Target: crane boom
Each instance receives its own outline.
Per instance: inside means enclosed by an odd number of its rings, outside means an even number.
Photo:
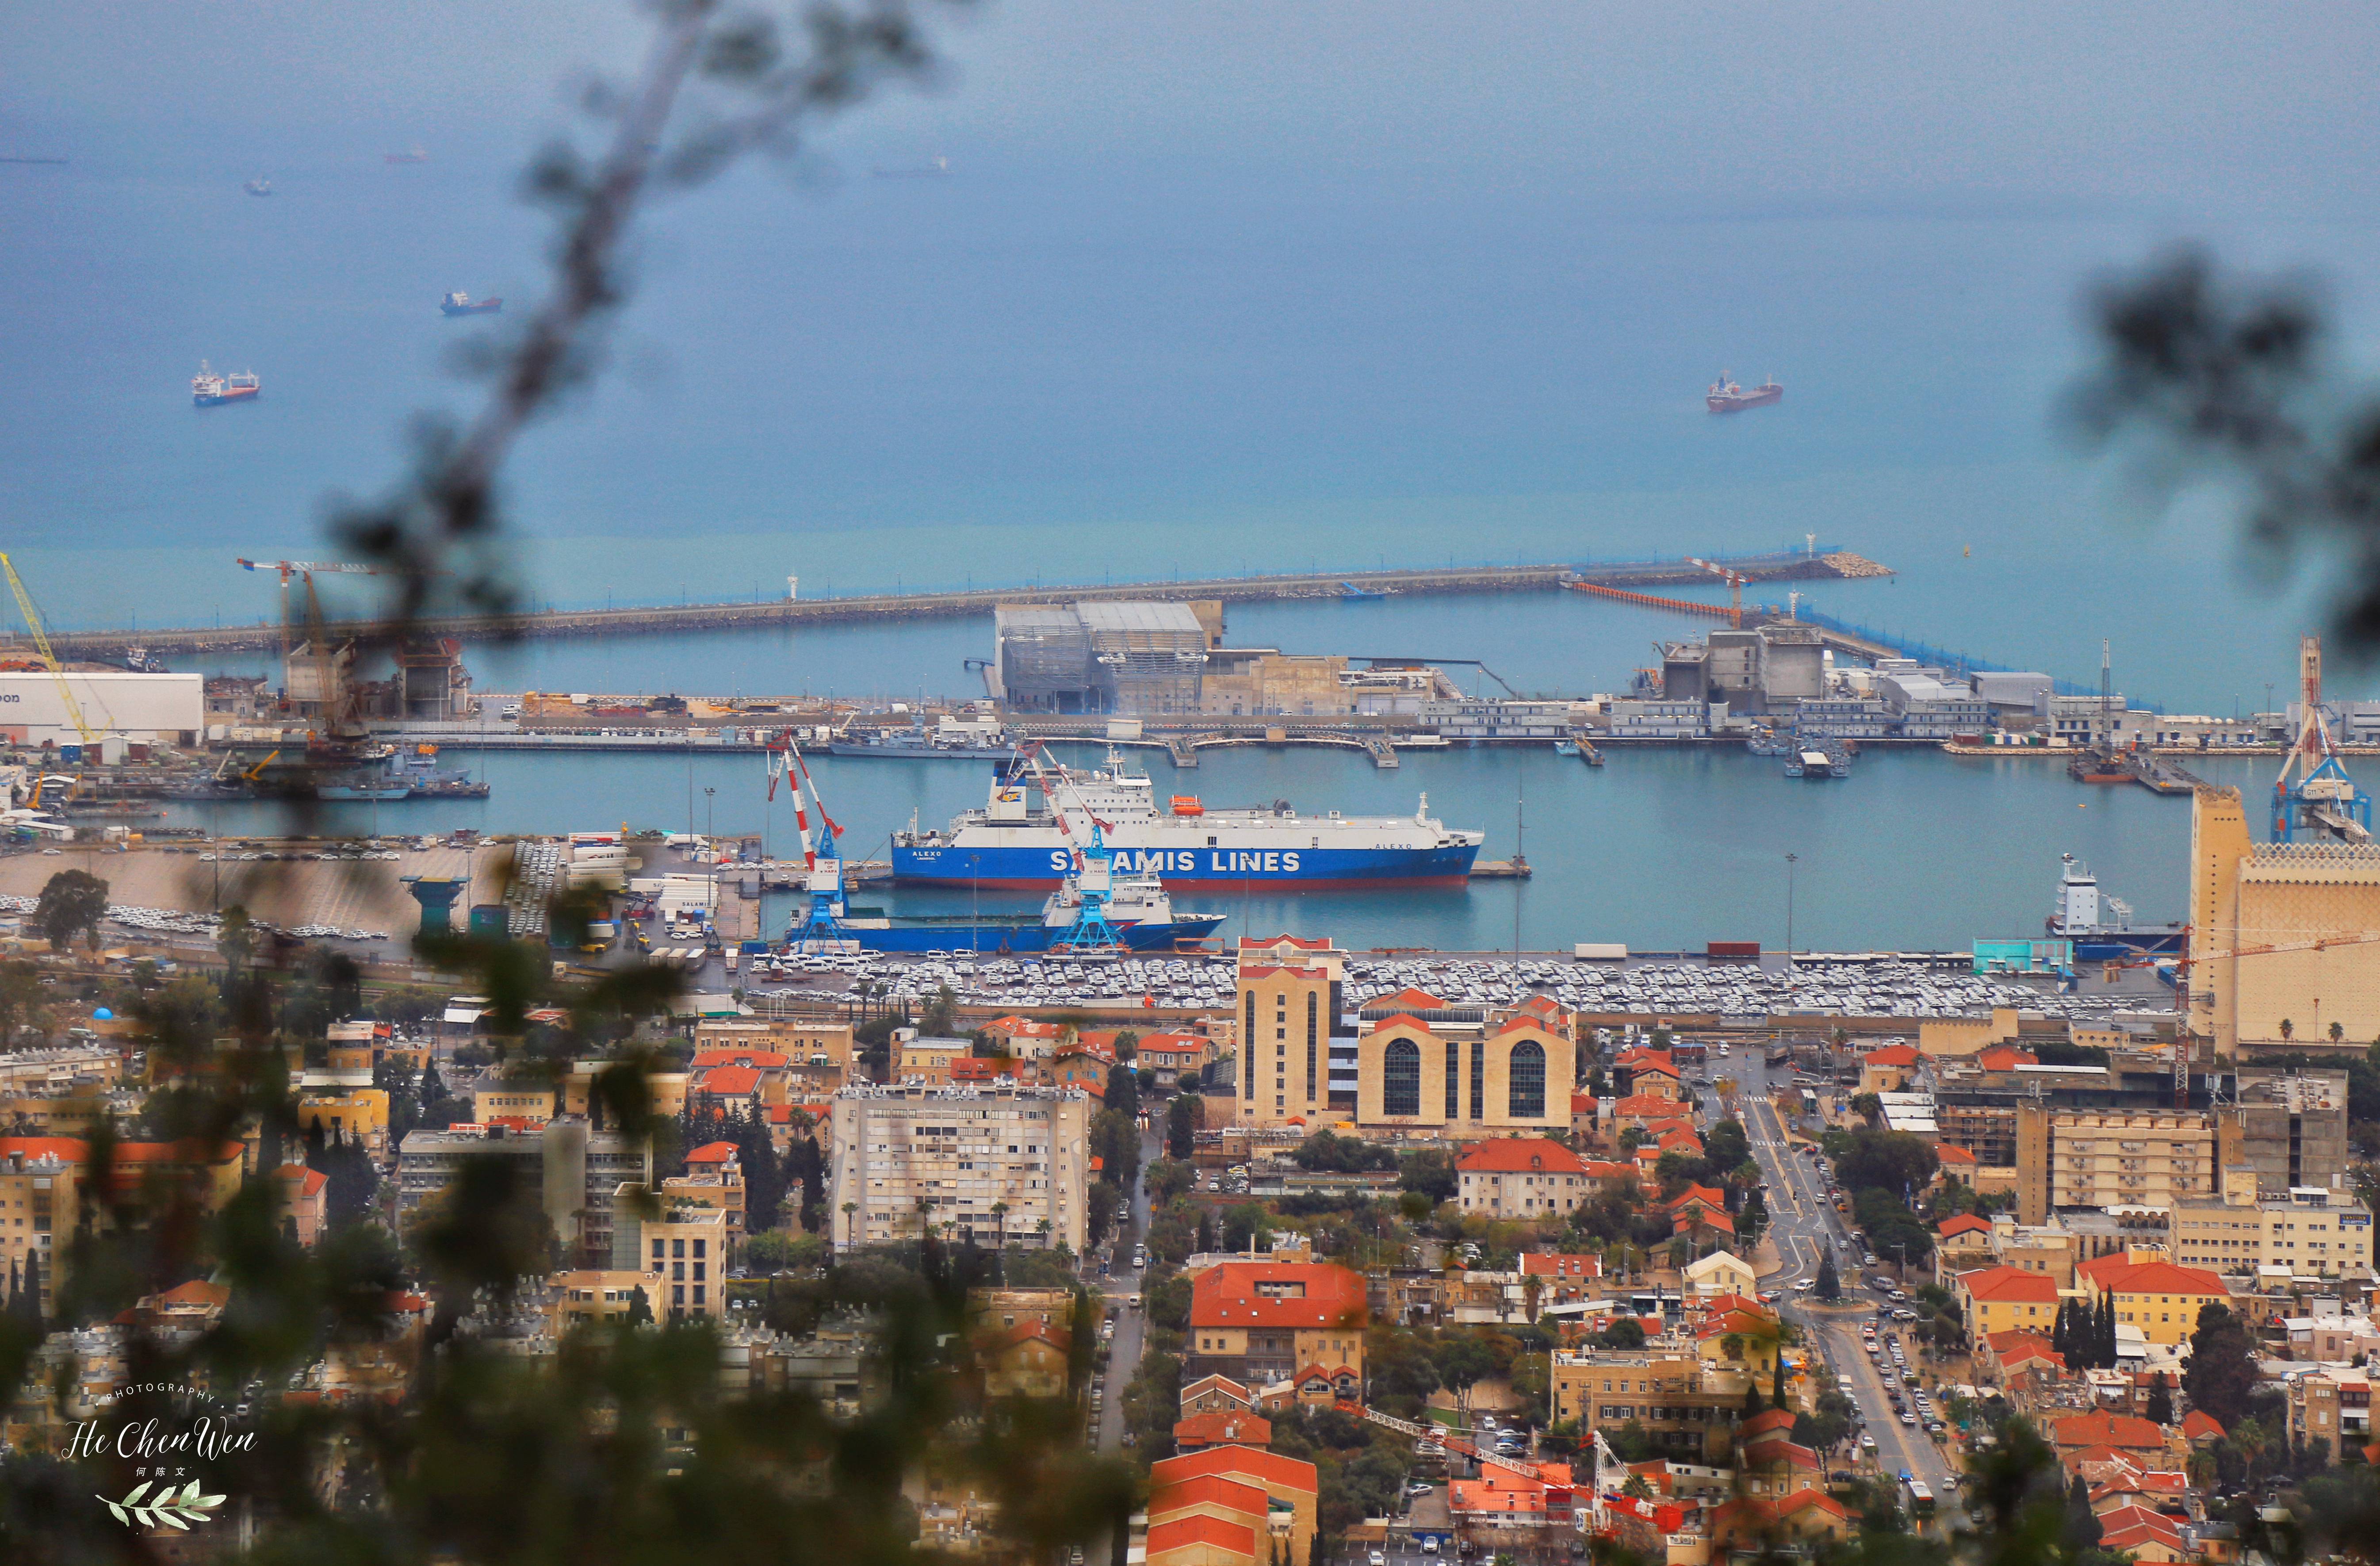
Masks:
[[[0,552],[0,570],[4,570],[11,590],[44,664],[57,685],[67,712],[85,746],[95,746],[100,736],[90,724],[55,653],[29,591],[8,555]]]

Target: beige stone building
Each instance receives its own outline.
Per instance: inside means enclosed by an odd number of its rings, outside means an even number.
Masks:
[[[849,1088],[834,1098],[831,1118],[833,1140],[828,1216],[837,1251],[917,1238],[923,1225],[990,1244],[1002,1241],[1043,1249],[1063,1244],[1078,1254],[1084,1248],[1090,1185],[1087,1135],[1094,1103],[1081,1089],[1000,1083],[981,1086],[943,1087],[909,1084]]]
[[[2360,1200],[2341,1193],[2309,1188],[2282,1197],[2261,1196],[2246,1180],[2233,1183],[2228,1173],[2222,1196],[2174,1204],[2173,1220],[2175,1259],[2183,1266],[2238,1275],[2266,1267],[2288,1267],[2294,1275],[2369,1279],[2373,1262],[2373,1214]]]
[[[1575,1048],[1571,1040],[1535,1014],[1523,1012],[1497,1024],[1428,1023],[1402,1014],[1376,1021],[1358,1041],[1357,1124],[1366,1131],[1433,1130],[1459,1139],[1534,1132],[1543,1135],[1570,1127]]]
[[[2060,1111],[2039,1105],[2021,1105],[2017,1111],[2018,1213],[2023,1224],[2041,1224],[2055,1208],[2170,1208],[2176,1201],[2205,1198],[2218,1191],[2216,1121],[2207,1111]]]
[[[1312,1125],[1330,1113],[1330,1043],[1346,958],[1328,939],[1308,941],[1284,935],[1269,941],[1242,940],[1238,954],[1237,984],[1239,1121],[1253,1125],[1279,1124],[1294,1118]]]
[[[896,1042],[892,1047],[892,1079],[898,1081],[913,1080],[944,1086],[952,1080],[952,1062],[969,1057],[973,1048],[971,1039],[930,1037],[917,1037]]]
[[[2193,799],[2191,865],[2191,1025],[2222,1056],[2244,1047],[2282,1041],[2322,1047],[2335,1023],[2350,1041],[2380,1037],[2380,844],[2324,842],[2255,843],[2240,795],[2236,789],[2200,788]]]

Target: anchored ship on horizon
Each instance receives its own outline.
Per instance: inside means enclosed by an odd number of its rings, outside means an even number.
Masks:
[[[1722,373],[1720,380],[1712,385],[1706,395],[1706,407],[1713,414],[1731,413],[1775,404],[1781,399],[1783,388],[1772,377],[1748,391]]]

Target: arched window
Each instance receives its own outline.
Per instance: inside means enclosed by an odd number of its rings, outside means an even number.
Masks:
[[[1386,1045],[1383,1056],[1383,1091],[1382,1112],[1387,1117],[1419,1117],[1421,1092],[1420,1050],[1413,1040],[1400,1038]]]
[[[1508,1062],[1508,1115],[1512,1118],[1541,1118],[1546,1112],[1546,1058],[1543,1046],[1532,1040],[1524,1040],[1512,1046]]]

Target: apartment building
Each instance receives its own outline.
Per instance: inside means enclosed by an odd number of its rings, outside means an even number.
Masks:
[[[1331,1110],[1331,1038],[1344,1028],[1338,1016],[1346,957],[1328,939],[1310,941],[1286,936],[1265,941],[1243,938],[1237,955],[1238,1072],[1241,1119],[1253,1125],[1279,1124],[1294,1118],[1312,1125]]]
[[[1973,1337],[1976,1341],[1998,1332],[2020,1329],[2046,1334],[2055,1327],[2060,1293],[2058,1282],[2044,1273],[2005,1266],[1997,1266],[1958,1275],[1951,1290]]]
[[[1705,1361],[1694,1352],[1682,1348],[1631,1350],[1597,1349],[1552,1354],[1552,1421],[1577,1420],[1580,1428],[1617,1429],[1633,1421],[1646,1432],[1658,1451],[1690,1462],[1724,1461],[1731,1454],[1750,1378],[1741,1371]]]
[[[834,1097],[831,1121],[833,1141],[828,1209],[838,1251],[917,1238],[926,1227],[988,1244],[1002,1241],[1047,1249],[1062,1244],[1079,1254],[1086,1243],[1089,1177],[1087,1138],[1093,1101],[1080,1089],[1000,1082],[976,1087],[900,1084],[848,1087]]]
[[[2298,1189],[2279,1197],[2262,1196],[2244,1177],[2235,1184],[2228,1170],[2223,1196],[2196,1202],[2177,1202],[2173,1210],[2173,1256],[2180,1265],[2230,1274],[2252,1273],[2262,1268],[2287,1267],[2294,1275],[2370,1279],[2373,1267],[2373,1215],[2359,1198],[2321,1188]]]
[[[757,1050],[783,1055],[796,1074],[812,1069],[831,1069],[840,1078],[850,1072],[854,1052],[851,1025],[821,1018],[792,1017],[744,1017],[706,1019],[696,1024],[694,1045],[698,1058],[711,1052]]]
[[[2287,1427],[2292,1447],[2319,1440],[2326,1443],[2328,1455],[2335,1460],[2350,1449],[2361,1451],[2373,1439],[2371,1379],[2366,1370],[2343,1366],[2328,1366],[2290,1375],[2285,1385],[2288,1402]]]
[[[2029,1103],[2017,1108],[2018,1212],[2022,1222],[2040,1225],[2053,1210],[2070,1208],[2171,1207],[2177,1202],[2205,1199],[2218,1191],[2216,1130],[2213,1114],[2200,1111],[2112,1111],[2064,1110]]]
[[[81,1143],[61,1138],[0,1137],[0,1277],[20,1278],[29,1265],[38,1269],[43,1318],[53,1318],[58,1267],[77,1220],[79,1183],[84,1148]]]
[[[568,1253],[601,1265],[612,1256],[614,1200],[621,1186],[649,1187],[653,1178],[650,1143],[615,1133],[593,1132],[585,1119],[565,1116],[519,1135],[500,1126],[471,1124],[408,1133],[400,1146],[397,1170],[399,1229],[406,1233],[418,1221],[423,1207],[455,1185],[471,1159],[497,1159],[511,1162],[513,1188],[519,1198],[539,1203]]]
[[[613,1271],[638,1269],[664,1275],[661,1289],[651,1299],[656,1319],[723,1318],[726,1302],[725,1276],[733,1250],[725,1213],[716,1208],[678,1204],[664,1198],[657,1216],[640,1217],[633,1205],[624,1201],[618,1210],[611,1259]]]

